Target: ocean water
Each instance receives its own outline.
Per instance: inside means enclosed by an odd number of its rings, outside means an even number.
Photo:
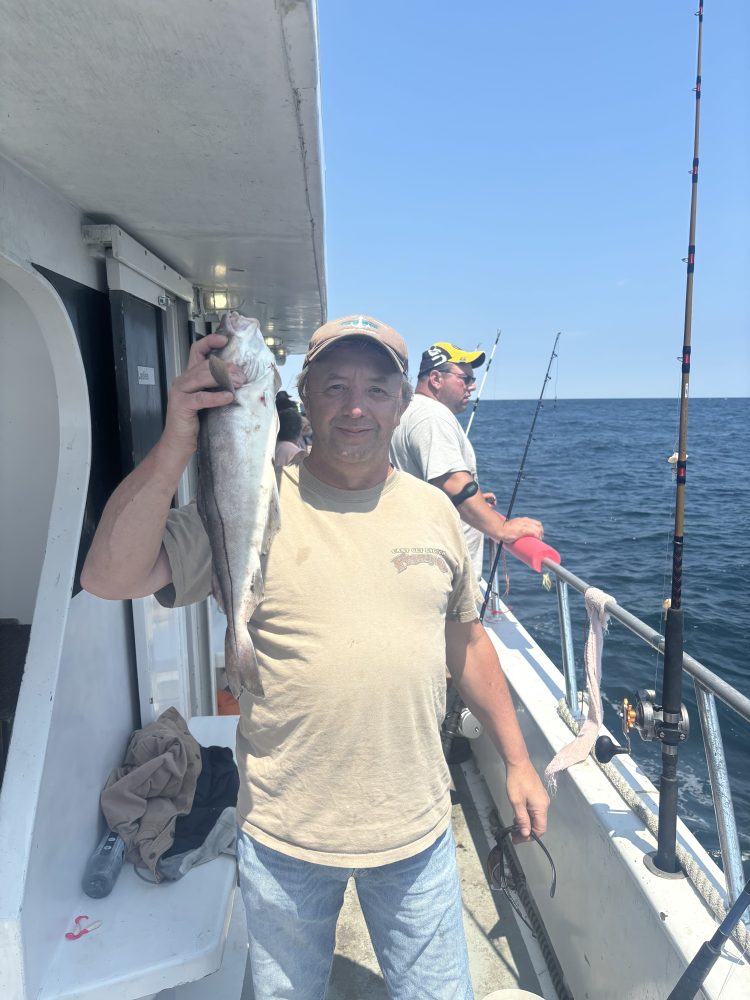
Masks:
[[[545,524],[545,539],[561,553],[563,565],[580,577],[610,594],[623,606],[663,634],[662,601],[670,595],[675,482],[667,457],[677,450],[679,403],[675,400],[546,400],[540,411],[513,514],[537,517]],[[750,697],[750,503],[750,478],[743,439],[750,425],[750,399],[690,399],[682,604],[685,615],[684,650]],[[482,400],[470,434],[477,456],[481,488],[497,493],[499,511],[506,513],[537,402]],[[605,646],[603,688],[605,723],[616,735],[622,731],[615,709],[626,695],[632,702],[638,688],[661,688],[662,658],[618,623],[612,621]],[[684,699],[690,714],[691,736],[680,752],[679,814],[711,854],[718,859],[718,841],[692,680],[685,674]],[[561,663],[555,588],[545,592],[539,575],[509,557],[510,591],[505,601],[556,663]],[[746,874],[750,872],[750,726],[717,702]],[[570,589],[576,661],[581,682],[587,621],[582,596]],[[632,731],[633,756],[657,784],[661,764],[659,743],[645,743]]]

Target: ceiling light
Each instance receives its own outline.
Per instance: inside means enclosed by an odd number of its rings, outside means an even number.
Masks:
[[[243,302],[238,295],[229,291],[228,289],[217,289],[209,290],[203,289],[201,294],[203,309],[203,313],[219,313],[228,310],[239,309]]]

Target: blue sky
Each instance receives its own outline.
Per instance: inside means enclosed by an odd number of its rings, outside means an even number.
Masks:
[[[592,0],[506,4],[480,0],[468,5],[426,0],[319,0],[323,134],[326,164],[326,232],[329,317],[363,310],[393,324],[408,340],[413,369],[423,348],[437,340],[490,348],[498,326],[504,331],[486,387],[486,398],[536,398],[557,330],[562,330],[556,387],[560,398],[677,396],[683,324],[693,136],[697,2],[670,0],[634,6]],[[703,84],[691,390],[694,396],[750,395],[750,5],[744,0],[708,1],[704,22]],[[300,365],[293,357],[284,371],[285,384]]]

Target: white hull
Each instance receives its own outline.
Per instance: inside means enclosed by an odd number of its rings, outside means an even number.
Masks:
[[[539,852],[522,849],[522,860],[532,891],[573,995],[601,1000],[664,1000],[704,941],[714,934],[717,922],[687,879],[670,880],[653,875],[642,861],[657,845],[643,823],[629,808],[592,758],[561,775],[550,811],[549,830],[544,839],[559,869],[556,898],[549,899],[549,867]],[[523,733],[536,768],[542,772],[556,752],[571,739],[571,733],[558,714],[557,705],[565,693],[563,675],[509,611],[489,630],[512,689]],[[708,1000],[740,1000],[750,995],[750,969],[731,944],[710,975],[703,990]],[[502,817],[512,817],[504,791],[503,763],[485,735],[473,743],[477,766]],[[695,857],[709,882],[723,894],[724,876],[683,823],[678,822],[678,842]],[[614,764],[643,800],[658,812],[657,790],[630,758],[617,757]]]

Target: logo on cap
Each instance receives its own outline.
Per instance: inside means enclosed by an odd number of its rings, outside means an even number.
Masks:
[[[341,329],[350,330],[356,332],[362,330],[375,330],[379,329],[379,325],[366,319],[362,316],[360,316],[355,320],[348,321],[341,324]]]
[[[437,346],[432,346],[423,353],[429,356],[430,361],[436,366],[446,363],[450,361],[450,355],[445,350],[440,348]],[[422,368],[425,363],[423,358]]]

